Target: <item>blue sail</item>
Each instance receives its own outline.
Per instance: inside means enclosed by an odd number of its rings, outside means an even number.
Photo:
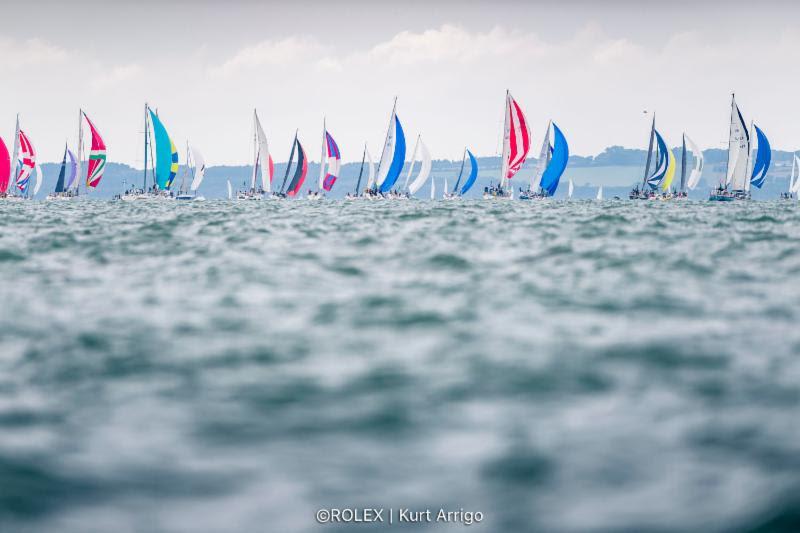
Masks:
[[[478,165],[476,159],[471,151],[467,150],[467,153],[470,159],[471,170],[469,175],[460,192],[461,195],[464,195],[474,184],[476,180],[478,172]]]
[[[393,158],[387,175],[380,187],[380,192],[385,193],[391,191],[401,172],[404,164],[406,149],[406,144],[403,130],[399,119],[395,114],[395,142]]]
[[[542,175],[540,185],[543,191],[549,196],[553,196],[557,189],[561,177],[567,165],[569,156],[569,151],[568,144],[563,134],[556,124],[552,123],[554,134],[554,145],[552,148],[552,157],[550,162]]]
[[[761,188],[763,184],[771,162],[771,147],[763,131],[757,126],[755,126],[757,137],[758,146],[756,159],[751,178],[751,184],[757,188]]]
[[[655,190],[666,173],[668,168],[668,152],[666,144],[663,138],[658,131],[655,131],[659,155],[658,163],[653,173],[647,180],[647,182],[651,189]]]

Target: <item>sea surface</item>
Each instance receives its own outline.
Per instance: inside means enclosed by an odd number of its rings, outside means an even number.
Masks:
[[[725,204],[609,201],[537,202],[262,202],[132,203],[79,201],[0,204],[0,531],[14,533],[219,533],[385,531],[567,532],[727,532],[800,530],[800,206],[792,201]],[[479,524],[317,524],[318,509],[363,508],[420,509],[482,512]]]

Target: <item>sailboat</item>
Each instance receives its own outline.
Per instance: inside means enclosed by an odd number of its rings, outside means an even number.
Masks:
[[[404,132],[399,119],[396,114],[397,98],[395,98],[381,158],[378,164],[378,169],[374,187],[364,192],[374,198],[385,198],[398,195],[392,192],[404,165],[406,150],[406,144]]]
[[[629,199],[649,200],[668,199],[672,197],[669,191],[676,169],[676,161],[673,152],[669,149],[663,137],[655,127],[655,115],[654,113],[651,125],[647,155],[642,184],[634,187],[629,194]],[[654,171],[650,171],[651,162],[655,159]],[[660,188],[662,193],[658,194]]]
[[[749,166],[750,150],[750,135],[743,117],[735,101],[735,95],[732,95],[727,165],[724,179],[709,196],[709,201],[732,201],[736,199],[749,199],[747,170]]]
[[[457,179],[452,192],[448,192],[446,184],[442,199],[448,200],[459,199],[471,189],[477,179],[478,171],[478,166],[477,161],[472,152],[465,147],[463,152],[462,161]],[[461,183],[467,157],[469,157],[470,163],[470,173],[463,185],[459,190]]]
[[[572,179],[570,178],[568,182],[568,191],[567,196],[570,200],[572,198],[574,191],[574,184]]]
[[[170,189],[178,171],[179,165],[179,159],[178,152],[164,125],[157,114],[145,102],[144,109],[144,161],[143,184],[141,189],[130,189],[117,197],[124,201],[131,201],[145,199],[173,199],[173,194]],[[148,189],[148,170],[152,178],[152,184]],[[151,124],[155,142],[150,140]],[[155,145],[155,154],[152,153],[154,143]],[[147,167],[150,160],[151,166]]]
[[[507,90],[505,102],[503,145],[503,150],[501,158],[501,173],[498,185],[486,187],[483,194],[484,199],[512,199],[513,197],[510,181],[523,165],[530,147],[530,131],[523,111]]]
[[[65,149],[61,164],[57,181],[54,192],[49,194],[46,199],[49,200],[56,200],[69,199],[73,197],[70,188],[77,175],[77,162],[75,156],[69,149],[68,145],[65,142]],[[67,170],[69,164],[69,176],[67,176]],[[66,161],[69,157],[69,163]]]
[[[600,185],[597,192],[596,199],[596,200],[601,201],[603,200],[603,187],[604,186]]]
[[[17,116],[12,155],[8,156],[8,150],[3,142],[0,151],[0,199],[18,201],[28,198],[30,176],[37,170],[37,179],[41,184],[41,176],[36,163],[36,151],[28,136],[20,127],[19,116]]]
[[[698,183],[702,173],[704,162],[704,158],[702,152],[694,142],[684,133],[682,137],[681,168],[680,187],[676,194],[676,198],[683,199],[689,198],[687,190],[694,190]],[[694,165],[689,176],[686,175],[687,167],[688,152],[691,152],[694,158]]]
[[[520,200],[528,200],[538,198],[546,198],[554,196],[561,177],[566,168],[569,157],[569,150],[567,142],[562,132],[552,120],[548,125],[544,141],[541,149],[536,171],[532,177],[528,190],[520,193]],[[554,144],[550,145],[550,131],[552,127],[554,137]]]
[[[373,162],[366,143],[365,141],[359,173],[355,189],[353,194],[347,193],[344,200],[353,200],[359,198],[372,198],[372,195],[368,193],[373,189],[375,181],[375,166]],[[360,194],[361,183],[364,171],[365,163],[368,164],[368,175],[366,187],[363,194]]]
[[[423,186],[427,180],[430,174],[432,166],[431,156],[427,147],[421,139],[421,136],[418,136],[410,163],[404,187],[407,194],[403,194],[395,195],[399,198],[404,199],[416,194]],[[419,148],[421,155],[421,162],[419,172],[413,182],[408,183],[412,175],[415,165],[417,148]]]
[[[792,155],[793,160],[789,183],[787,192],[781,193],[781,199],[794,199],[798,197],[798,192],[800,192],[800,159],[794,152]],[[0,155],[2,154],[2,150],[0,148]]]
[[[253,118],[253,163],[251,177],[249,187],[243,189],[237,192],[237,199],[242,200],[258,200],[263,199],[266,194],[269,199],[273,197],[271,184],[273,179],[274,171],[274,164],[269,149],[267,138],[257,114],[257,110],[254,109]],[[261,172],[261,181],[259,185],[258,178],[259,169]]]
[[[283,181],[280,190],[277,194],[281,197],[294,197],[301,189],[306,177],[308,170],[308,164],[305,152],[298,138],[298,132],[296,131],[293,142]],[[294,173],[287,186],[287,182],[294,159],[295,153],[297,153],[297,159]]]
[[[435,178],[431,178],[430,198],[431,201],[435,200],[435,195],[436,191],[435,186]]]
[[[205,172],[205,162],[201,153],[194,147],[190,147],[187,141],[186,162],[186,167],[182,176],[178,194],[175,197],[176,200],[190,201],[201,201],[206,199],[202,196],[197,196],[197,190],[202,182]],[[190,185],[186,186],[186,181],[192,167],[194,167],[193,177]]]
[[[232,186],[230,180],[227,180],[227,196],[228,200],[232,200],[233,198],[233,193]]]
[[[341,166],[341,155],[337,144],[326,128],[326,123],[324,119],[323,126],[322,145],[320,163],[320,173],[316,192],[309,190],[308,199],[318,199],[322,198],[324,194],[322,191],[330,192],[337,179],[338,179]]]
[[[0,197],[5,198],[6,196],[6,191],[10,182],[11,172],[11,158],[6,145],[2,138],[0,138]]]

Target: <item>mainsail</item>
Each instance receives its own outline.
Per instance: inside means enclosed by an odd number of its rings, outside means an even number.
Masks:
[[[540,185],[543,191],[549,196],[553,196],[557,189],[561,177],[566,168],[569,157],[569,150],[567,142],[562,132],[554,122],[552,124],[554,135],[554,144],[550,161],[545,170],[541,178]]]
[[[165,127],[153,110],[148,108],[153,126],[156,148],[156,167],[155,165],[156,183],[158,188],[164,190],[169,189],[177,173],[179,164],[178,153],[173,141],[169,136]]]
[[[689,151],[691,151],[695,159],[695,165],[687,181],[687,186],[691,191],[697,186],[703,170],[704,160],[702,152],[694,142],[686,134],[684,137]]]
[[[551,155],[550,130],[551,123],[548,123],[545,136],[541,147],[535,173],[531,176],[530,191],[537,191],[543,176],[550,163]]]
[[[508,181],[517,173],[524,163],[530,147],[530,130],[524,112],[507,90],[506,99],[503,150],[501,162],[501,186],[506,186]]]
[[[306,155],[302,146],[298,139],[296,137],[295,142],[298,155],[298,160],[294,175],[290,183],[286,194],[291,197],[295,196],[301,189],[307,174],[308,166]],[[291,157],[288,166],[291,166],[292,162]]]
[[[190,186],[190,191],[196,191],[199,187],[203,180],[206,168],[204,159],[202,155],[195,147],[191,147],[190,151],[195,164],[193,180]]]
[[[323,136],[323,143],[321,160],[320,165],[320,177],[318,186],[326,191],[330,191],[338,178],[341,165],[341,155],[337,144],[325,128]]]
[[[368,149],[365,144],[365,154],[368,164],[369,175],[366,189],[372,189],[375,184],[375,177],[376,175],[375,170],[375,166],[370,153]]]
[[[0,194],[3,194],[7,190],[11,174],[11,159],[7,147],[0,137]]]
[[[573,179],[569,179],[568,184],[568,191],[567,195],[569,199],[570,198],[573,196],[574,188],[574,184],[572,180]]]
[[[766,136],[758,126],[754,125],[757,138],[757,149],[756,160],[753,169],[750,184],[761,189],[771,162],[771,148]]]
[[[409,185],[408,189],[411,194],[414,194],[419,191],[427,180],[430,174],[432,166],[431,156],[425,144],[420,139],[419,143],[421,154],[421,165],[419,173],[413,182]],[[412,159],[412,168],[414,163]]]
[[[379,163],[377,179],[377,186],[380,192],[385,193],[390,191],[394,186],[402,170],[404,164],[406,149],[405,136],[400,121],[396,114],[396,99],[391,116],[385,143],[381,159]]]
[[[748,178],[747,173],[750,148],[750,142],[749,133],[742,115],[737,105],[734,97],[732,96],[730,129],[729,132],[729,148],[725,186],[730,185],[733,190],[745,190]]]
[[[83,116],[89,125],[91,132],[91,151],[89,157],[89,162],[87,171],[86,186],[89,188],[96,188],[102,178],[105,169],[107,157],[106,146],[99,133],[92,122],[84,112]],[[178,156],[176,151],[175,157]],[[177,163],[176,165],[176,173],[177,171]]]
[[[72,151],[67,148],[67,155],[70,161],[69,164],[70,172],[69,176],[66,181],[65,187],[67,190],[71,188],[76,179],[78,172],[78,163],[75,155]]]
[[[18,189],[23,192],[27,190],[29,179],[36,165],[36,151],[29,139],[23,130],[19,130],[19,168],[16,180],[16,184]]]
[[[256,134],[257,153],[256,158],[256,162],[253,169],[253,177],[251,187],[255,190],[255,179],[258,165],[260,162],[261,172],[262,190],[265,192],[271,192],[271,185],[274,173],[274,166],[273,161],[269,152],[268,142],[264,131],[262,127],[256,111],[254,109],[254,122]]]
[[[792,186],[791,187],[790,192],[796,193],[800,192],[800,173],[799,171]],[[800,158],[797,157],[797,155],[794,155],[793,171],[796,167],[796,169],[800,170]]]

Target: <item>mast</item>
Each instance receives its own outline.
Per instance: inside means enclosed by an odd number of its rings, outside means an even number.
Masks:
[[[384,144],[384,148],[382,152],[381,157],[378,164],[375,185],[376,193],[380,186],[378,183],[378,180],[380,176],[381,165],[383,161],[383,157],[389,138],[389,133],[391,129],[393,120],[395,119],[396,113],[397,96],[395,96],[392,110],[389,121],[389,124],[387,128]]]
[[[506,181],[508,170],[508,162],[507,160],[510,148],[510,126],[509,122],[510,114],[510,93],[507,88],[504,109],[503,151],[501,158],[501,171],[499,183],[500,187],[504,188]]]
[[[78,150],[77,159],[76,186],[75,184],[76,192],[76,196],[79,192],[80,188],[82,166],[83,138],[83,111],[79,107],[79,117],[78,140],[78,144],[77,148]]]
[[[728,180],[728,176],[730,169],[730,163],[732,143],[733,120],[733,116],[735,105],[735,93],[732,93],[731,116],[729,123],[729,136],[728,157],[726,163],[726,170],[724,180],[725,181],[720,183],[720,187],[724,186],[727,190]]]
[[[18,175],[18,166],[19,144],[19,134],[20,130],[19,119],[19,113],[17,113],[16,120],[16,126],[14,138],[13,150],[12,157],[13,173],[5,192],[8,192],[16,194],[16,183]]]
[[[652,156],[653,147],[654,143],[655,131],[655,112],[653,116],[649,141],[648,152],[646,161],[646,165],[644,173],[643,182],[643,191],[647,186],[647,181],[649,173]]]
[[[413,169],[415,165],[416,160],[416,156],[421,134],[418,135],[412,155],[409,168],[404,185],[404,189],[408,190],[408,183],[412,174]]]
[[[257,135],[257,114],[254,108],[253,135],[253,160],[254,162],[251,180],[251,192],[255,193],[257,170],[259,162],[258,142]]]
[[[283,194],[286,183],[289,173],[296,149],[297,141],[298,129],[296,131],[290,154],[290,157],[287,163],[287,165],[284,178],[282,183],[280,192]]]
[[[462,162],[456,183],[453,190],[453,194],[455,194],[458,190],[459,185],[462,178],[463,172],[465,166],[466,154],[467,150],[465,146],[462,158]]]
[[[681,172],[680,191],[684,193],[686,183],[685,178],[687,157],[686,156],[686,147],[685,132],[682,137],[682,149],[681,168]]]
[[[144,122],[145,126],[144,135],[144,161],[143,184],[143,192],[147,192],[147,176],[148,154],[148,140],[149,136],[148,121],[148,106],[145,102],[144,109]]]
[[[366,152],[366,143],[365,141],[364,152],[363,150],[362,160],[359,172],[358,179],[355,190],[355,196],[358,196],[358,194],[363,173],[364,166],[365,162]]]
[[[322,188],[322,184],[325,176],[326,158],[327,153],[326,150],[326,120],[323,116],[323,123],[322,142],[320,162],[320,174],[319,179],[317,185],[317,192],[320,192]]]

